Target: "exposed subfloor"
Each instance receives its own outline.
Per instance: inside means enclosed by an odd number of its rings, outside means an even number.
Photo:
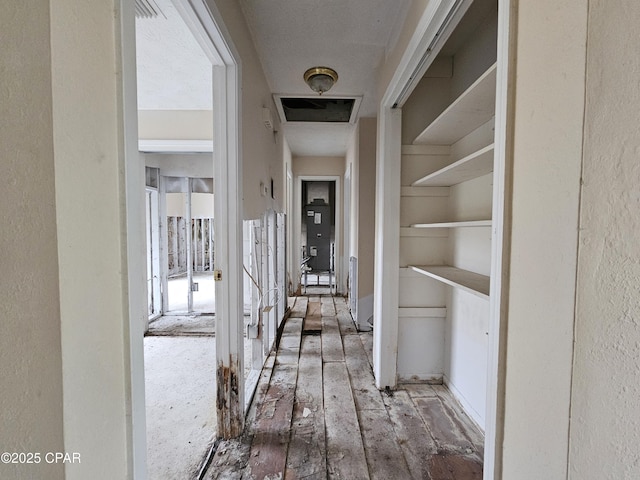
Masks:
[[[220,442],[205,479],[381,479],[482,480],[483,436],[444,386],[406,385],[396,391],[382,392],[375,388],[371,363],[372,333],[357,333],[343,298],[327,296],[297,297],[285,327],[278,351],[267,359],[248,418],[244,436],[236,440]]]

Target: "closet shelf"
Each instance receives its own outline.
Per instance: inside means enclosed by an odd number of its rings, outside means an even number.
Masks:
[[[492,222],[491,220],[477,220],[475,221],[461,221],[449,222],[435,223],[413,224],[409,227],[412,228],[420,229],[441,228],[451,228],[474,227],[484,227],[491,226]]]
[[[409,266],[409,268],[416,272],[435,279],[456,288],[459,288],[482,298],[488,299],[490,290],[490,277],[472,272],[449,266]]]
[[[413,143],[420,144],[451,145],[491,119],[495,112],[496,88],[496,64],[494,64],[466,90],[441,114],[417,136]]]
[[[418,180],[412,183],[412,187],[439,187],[455,185],[487,174],[493,172],[494,156],[494,144],[491,144],[443,168],[425,176]]]

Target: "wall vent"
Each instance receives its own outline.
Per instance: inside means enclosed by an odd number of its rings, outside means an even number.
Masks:
[[[135,12],[136,18],[155,18],[161,15],[164,17],[164,15],[154,0],[135,0]]]

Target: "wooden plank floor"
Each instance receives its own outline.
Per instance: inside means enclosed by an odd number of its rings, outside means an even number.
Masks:
[[[372,334],[356,332],[343,297],[315,296],[297,297],[284,329],[278,352],[270,357],[263,372],[243,437],[237,440],[220,442],[204,479],[281,480],[321,479],[372,480],[418,479],[433,480],[482,480],[483,436],[465,414],[445,386],[408,385],[393,392],[382,392],[375,388],[371,362]]]

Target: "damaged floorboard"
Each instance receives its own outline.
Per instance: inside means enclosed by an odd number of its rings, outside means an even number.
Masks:
[[[284,329],[277,353],[270,356],[248,416],[244,435],[239,440],[221,441],[203,479],[283,480],[364,479],[482,480],[483,435],[468,418],[446,387],[435,385],[406,385],[393,392],[381,392],[375,388],[371,362],[372,333],[358,333],[350,318],[345,300],[341,297],[317,296],[297,297]]]

